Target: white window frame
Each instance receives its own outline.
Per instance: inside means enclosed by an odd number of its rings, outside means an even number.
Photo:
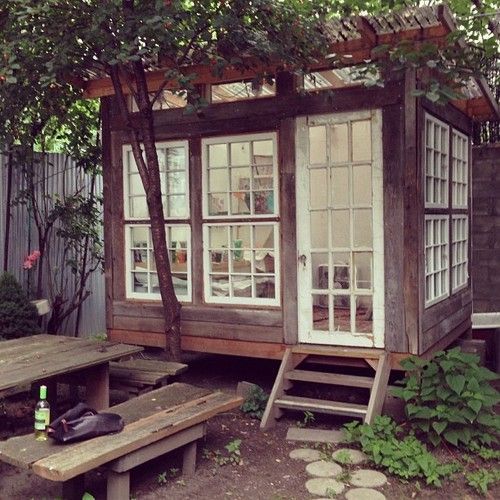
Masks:
[[[186,190],[184,194],[186,199],[186,212],[184,216],[164,216],[164,220],[188,220],[190,217],[190,202],[189,179],[189,143],[186,139],[179,141],[163,141],[155,143],[157,148],[167,148],[184,147],[185,151],[185,156]],[[129,144],[122,146],[123,180],[124,217],[126,221],[143,221],[149,219],[149,214],[145,217],[131,217],[130,212],[129,173],[128,157],[128,153],[132,151],[132,146]],[[161,186],[162,190],[162,197],[167,197],[167,201],[170,193],[164,191],[166,186]]]
[[[451,272],[452,294],[468,286],[469,276],[468,268],[469,256],[469,218],[467,214],[454,214],[452,217],[452,239],[451,243],[452,249],[451,253],[452,255]],[[457,249],[458,245],[463,245],[465,256],[459,261],[457,258]],[[464,222],[463,234],[458,235],[456,230],[458,226],[454,222],[460,220]],[[465,270],[464,270],[463,275],[458,273],[463,265]],[[463,281],[458,282],[459,276],[463,276]]]
[[[126,298],[131,299],[150,300],[157,301],[162,299],[160,293],[153,293],[135,292],[133,289],[132,276],[133,272],[130,255],[131,251],[131,233],[133,228],[147,228],[150,230],[151,224],[125,224],[125,268]],[[190,224],[165,224],[166,232],[170,228],[186,228],[188,235],[188,244],[186,249],[187,275],[187,295],[176,296],[180,302],[192,302],[192,296],[191,253],[192,240]],[[170,258],[170,241],[166,241],[169,249],[169,260]],[[148,250],[152,249],[152,245],[146,249]],[[149,271],[144,271],[148,274],[152,273]]]
[[[275,221],[258,221],[252,220],[238,221],[228,220],[228,221],[215,223],[207,222],[203,224],[203,233],[204,249],[203,256],[204,278],[204,298],[206,303],[232,304],[251,305],[274,306],[279,306],[281,302],[280,291],[281,278],[280,275],[280,239],[279,222]],[[230,296],[215,296],[211,295],[210,280],[210,245],[206,242],[209,242],[209,227],[231,227],[237,225],[244,225],[253,226],[266,225],[273,226],[274,234],[274,273],[267,273],[275,275],[275,298],[239,297],[231,296],[232,291],[229,287]],[[259,277],[259,274],[250,272],[244,273],[249,275]],[[230,276],[231,272],[228,271],[227,275]]]
[[[277,135],[275,131],[270,133],[246,134],[231,136],[222,136],[202,139],[202,164],[203,218],[207,220],[239,220],[241,219],[246,221],[251,220],[266,219],[275,217],[279,217],[280,208],[279,205],[279,183],[277,149]],[[274,208],[273,213],[265,214],[257,214],[209,215],[208,178],[208,146],[216,144],[228,144],[240,142],[245,142],[260,141],[263,140],[271,140],[273,144],[273,198]],[[231,200],[229,196],[230,188],[225,192],[228,193],[228,211],[230,206]]]
[[[464,209],[468,208],[469,186],[469,138],[464,134],[453,128],[451,132],[452,136],[451,167],[452,197],[452,208],[457,208]],[[463,155],[463,157],[459,156],[457,150],[457,145],[459,141],[465,144]],[[463,203],[457,203],[459,189],[464,197]],[[457,176],[461,178],[458,181]]]
[[[449,297],[450,295],[450,285],[449,281],[450,275],[450,253],[449,230],[450,219],[448,214],[441,215],[425,215],[424,238],[425,247],[424,250],[425,274],[425,306],[426,308],[439,302]],[[434,235],[430,247],[427,243],[427,221],[439,220],[445,223],[445,242],[438,245],[434,242],[436,241]],[[428,276],[433,276],[433,280],[436,279],[436,275],[445,271],[444,280],[446,285],[444,293],[434,297],[434,290],[432,297],[427,297],[427,280]],[[427,261],[427,252],[428,248],[434,248],[437,246],[445,246],[446,250],[444,266],[437,270],[435,267],[433,258],[431,263]]]
[[[449,166],[450,160],[449,142],[450,132],[450,127],[444,122],[427,113],[426,112],[424,123],[424,168],[423,172],[424,178],[424,192],[425,208],[448,208],[449,204],[449,194],[450,172]],[[427,171],[428,167],[427,155],[429,148],[433,153],[437,152],[441,155],[445,155],[445,161],[447,166],[446,171],[446,177],[436,177],[435,172],[436,165],[433,162],[433,175],[428,175]],[[427,128],[429,122],[433,124],[433,127],[437,126],[446,130],[445,150],[437,149],[435,148],[433,132],[433,141],[432,145],[428,144],[427,138]],[[439,179],[441,182],[445,180],[446,186],[444,193],[444,200],[434,201],[436,198],[434,188],[435,179]],[[432,201],[428,201],[428,184],[427,179],[430,178],[433,180],[433,192]]]

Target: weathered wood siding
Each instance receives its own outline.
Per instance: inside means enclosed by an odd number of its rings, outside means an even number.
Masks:
[[[474,312],[500,312],[500,143],[473,148],[472,183],[472,270],[473,304]]]

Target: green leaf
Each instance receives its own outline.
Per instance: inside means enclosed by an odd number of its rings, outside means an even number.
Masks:
[[[447,430],[449,431],[445,431],[443,435],[446,440],[452,444],[456,446],[458,446],[459,434],[456,430]]]
[[[476,414],[479,413],[480,409],[481,409],[482,405],[481,401],[475,400],[471,400],[467,403],[470,408],[475,411]]]
[[[442,422],[434,422],[432,423],[432,427],[436,432],[439,435],[441,435],[448,425],[449,424],[445,421],[440,421]]]
[[[451,389],[457,394],[460,395],[462,392],[464,388],[466,380],[464,376],[462,375],[447,375],[446,377],[446,381]]]

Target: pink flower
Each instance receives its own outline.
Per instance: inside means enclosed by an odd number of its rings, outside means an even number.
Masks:
[[[26,257],[23,264],[23,268],[26,269],[31,269],[34,265],[41,255],[40,250],[36,250]]]

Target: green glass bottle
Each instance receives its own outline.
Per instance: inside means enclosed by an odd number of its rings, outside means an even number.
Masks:
[[[47,387],[43,384],[40,388],[40,398],[36,405],[35,410],[35,421],[34,425],[35,433],[35,439],[38,441],[43,441],[47,440],[47,429],[50,422],[50,406],[46,399],[47,395]]]

